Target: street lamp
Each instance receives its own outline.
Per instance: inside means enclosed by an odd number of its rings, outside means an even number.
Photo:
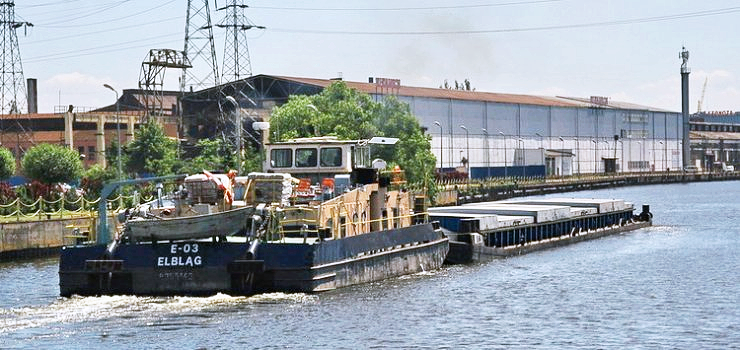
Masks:
[[[667,165],[666,164],[666,153],[667,155],[666,147],[667,147],[665,143],[663,141],[659,141],[659,144],[663,145],[664,150],[663,161],[663,169],[661,170],[665,170]]]
[[[488,137],[489,136],[488,132],[486,128],[482,128],[481,130],[485,136],[485,140],[486,148],[485,146],[486,152],[486,162],[487,174],[487,178],[490,178],[490,147]]]
[[[624,167],[624,145],[622,140],[618,140],[618,141],[621,146],[621,172],[623,173],[625,172]],[[615,142],[615,147],[617,147],[616,144]],[[615,152],[616,154],[616,150],[615,148]]]
[[[592,141],[594,144],[594,169],[593,173],[596,174],[598,165],[597,158],[598,143],[595,139],[591,139],[591,143]]]
[[[440,177],[443,172],[443,144],[442,140],[443,134],[443,129],[440,122],[438,121],[434,121],[434,124],[438,126],[440,129]]]
[[[558,137],[558,138],[561,142],[561,147],[560,172],[560,176],[565,176],[563,164],[564,164],[565,153],[564,142],[564,138],[562,137]]]
[[[542,154],[542,160],[541,158],[543,165],[544,163],[544,150],[543,141],[543,137],[540,133],[536,133],[534,134],[540,138],[540,147]]]
[[[641,162],[647,162],[646,158],[644,154],[645,148],[647,148],[646,139],[646,137],[642,137],[641,150]],[[644,167],[644,169],[648,169],[649,171],[649,167]],[[645,165],[647,164],[643,164],[640,166]]]
[[[463,125],[460,125],[460,128],[464,130],[466,134],[466,156],[467,160],[466,164],[467,166],[468,178],[471,178],[471,168],[470,164],[471,164],[470,158],[469,147],[469,132],[467,128]]]
[[[523,138],[519,137],[517,141],[521,143],[521,146],[517,146],[521,148],[520,149],[522,156],[522,167],[523,177],[525,181],[526,179],[526,159],[525,146],[525,142]]]
[[[504,152],[504,162],[505,174],[504,178],[507,178],[508,176],[507,172],[508,166],[507,158],[506,135],[501,131],[499,131],[499,133],[502,137],[503,138]]]
[[[577,171],[579,178],[580,176],[580,145],[579,138],[577,137],[573,139],[576,141],[577,146],[576,153]]]
[[[116,96],[116,121],[117,143],[117,177],[119,181],[122,177],[121,154],[121,148],[120,125],[119,95],[117,91],[112,86],[108,84],[104,84],[103,86],[108,89],[114,92]]]
[[[637,141],[637,142],[640,146],[640,162],[639,167],[641,173],[643,170],[643,145],[642,141]]]

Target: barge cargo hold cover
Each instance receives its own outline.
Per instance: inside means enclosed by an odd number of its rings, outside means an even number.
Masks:
[[[438,221],[450,239],[450,251],[446,259],[446,263],[468,263],[521,254],[533,251],[601,237],[650,226],[652,215],[649,211],[649,206],[644,205],[642,213],[634,216],[634,205],[619,199],[592,199],[555,198],[551,199],[524,199],[472,204],[450,207],[430,208],[430,219]]]

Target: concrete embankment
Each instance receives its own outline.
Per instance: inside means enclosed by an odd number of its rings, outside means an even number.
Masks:
[[[35,221],[4,223],[0,223],[0,261],[38,257],[58,254],[60,247],[66,244],[70,244],[74,243],[75,239],[72,235],[72,227],[80,227],[82,231],[87,231],[91,224],[92,219],[88,218],[70,218],[66,219],[52,219],[39,221]]]
[[[503,183],[499,181],[473,181],[469,183],[461,182],[444,186],[442,190],[438,193],[436,205],[441,206],[500,200],[517,197],[591,190],[614,187],[695,182],[712,181],[723,181],[740,180],[740,172],[703,173],[668,172],[664,173],[637,173],[603,176],[577,176],[553,179],[528,179],[524,181],[514,180]]]

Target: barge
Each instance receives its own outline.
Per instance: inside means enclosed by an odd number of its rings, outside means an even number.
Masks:
[[[445,263],[454,264],[470,263],[523,254],[534,251],[598,238],[646,227],[652,225],[652,216],[647,205],[643,205],[640,215],[634,215],[634,204],[617,199],[590,199],[554,198],[552,199],[525,199],[469,204],[458,206],[433,208],[429,209],[430,219],[438,222],[450,240],[450,249]]]
[[[425,211],[426,199],[401,188],[397,170],[391,174],[382,170],[385,166],[383,161],[369,162],[369,148],[374,140],[344,141],[320,138],[265,145],[268,157],[265,169],[272,173],[252,173],[245,177],[233,177],[231,186],[205,186],[176,194],[173,198],[186,198],[183,204],[190,209],[154,207],[143,217],[127,217],[112,241],[108,243],[108,220],[100,220],[96,243],[63,247],[59,264],[59,283],[61,296],[122,294],[141,295],[212,295],[218,293],[245,295],[267,292],[317,292],[440,268],[449,250],[448,239],[437,225],[428,221]],[[195,207],[206,212],[183,219],[179,217]],[[122,183],[107,184],[103,191],[104,198]],[[303,172],[295,171],[303,178],[297,179],[285,172],[296,166]],[[104,203],[99,208],[99,218],[107,218]],[[218,203],[201,203],[204,197]],[[129,183],[148,181],[144,179],[123,181]],[[216,224],[220,220],[229,220],[228,224]],[[381,143],[390,143],[392,139],[381,139]],[[171,213],[172,218],[163,217],[163,213]],[[149,215],[153,210],[160,215]]]

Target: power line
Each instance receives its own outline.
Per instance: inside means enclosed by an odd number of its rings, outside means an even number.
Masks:
[[[74,53],[83,53],[91,51],[97,51],[101,49],[110,48],[115,49],[119,49],[121,45],[129,44],[134,43],[140,43],[143,41],[139,39],[135,39],[130,41],[124,42],[81,49],[77,49],[69,51],[63,52],[53,53],[41,56],[32,57],[25,62],[38,62],[47,59],[52,60],[50,59],[63,58],[78,57],[78,55],[74,55]],[[181,33],[177,32],[175,33],[171,33],[155,36],[149,37],[146,39],[155,39],[167,37],[171,37],[177,35],[181,35]],[[151,46],[151,43],[146,43],[145,46]],[[138,45],[133,47],[139,47]]]
[[[69,4],[69,3],[81,1],[82,0],[62,0],[64,1],[59,1],[46,3],[29,5],[25,5],[21,7],[22,9],[29,8],[43,7],[60,5]]]
[[[80,19],[90,17],[117,7],[132,0],[123,0],[116,3],[111,4],[100,9],[89,12],[76,17],[69,18],[65,18],[55,22],[48,23],[44,26],[50,27],[52,25],[60,23],[66,23]]]
[[[145,43],[141,45],[127,46],[118,46],[136,42],[141,42],[141,40],[134,40],[131,41],[109,45],[100,46],[74,50],[65,52],[53,53],[46,55],[33,57],[23,60],[27,63],[36,63],[70,58],[92,56],[105,53],[144,47],[149,48],[153,46],[164,45],[169,45],[173,43],[172,41],[164,41],[153,43]],[[179,33],[172,33],[154,37],[149,37],[148,39],[163,37],[178,36],[183,34],[178,32]],[[223,37],[223,33],[214,35],[214,39],[219,39]],[[99,50],[102,48],[110,48],[107,50]]]
[[[74,54],[69,54],[65,55],[61,54],[53,55],[52,57],[42,56],[25,60],[26,63],[34,63],[50,61],[58,61],[64,59],[82,57],[92,56],[106,53],[115,52],[119,52],[123,50],[142,48],[147,48],[153,46],[172,44],[172,41],[160,41],[162,42],[151,43],[147,43],[139,45],[128,46],[124,47],[117,47],[106,50],[96,50],[93,52],[89,52]],[[181,32],[176,35],[181,35]]]
[[[63,25],[61,26],[47,25],[42,24],[37,27],[52,28],[70,28],[90,26],[98,25],[103,24],[109,24],[109,23],[123,20],[129,18],[142,15],[168,5],[179,0],[170,0],[170,1],[148,9],[135,13],[120,17],[117,17],[113,19],[97,22],[93,22],[84,24],[74,25]],[[116,7],[121,4],[120,4],[110,7],[111,8]],[[99,10],[102,11],[109,9],[109,8]],[[59,23],[58,21],[54,23]],[[127,0],[125,1],[131,1]]]
[[[250,8],[257,9],[276,10],[285,11],[283,10],[296,11],[407,11],[430,10],[458,9],[473,8],[501,7],[506,6],[541,4],[568,1],[566,0],[528,0],[526,1],[517,1],[500,3],[486,4],[464,5],[439,6],[417,7],[376,8],[316,8],[294,7],[259,6],[250,6]]]
[[[105,30],[101,30],[88,32],[78,33],[69,35],[38,40],[25,42],[24,45],[32,45],[41,43],[57,41],[63,39],[76,38],[84,36],[99,34],[118,31],[126,29],[135,28],[140,28],[144,26],[151,25],[155,25],[174,20],[178,20],[182,18],[180,16],[176,16],[167,18],[159,19],[154,22],[143,23],[139,24],[135,24],[118,27]]]
[[[544,26],[534,27],[474,30],[440,31],[418,31],[414,32],[408,31],[342,31],[320,30],[305,30],[291,29],[271,28],[272,31],[290,33],[319,34],[363,35],[412,35],[416,36],[429,35],[444,35],[477,34],[508,33],[568,29],[633,24],[676,20],[690,18],[712,16],[740,12],[740,6],[720,9],[700,11],[671,15],[609,21],[575,24]]]

